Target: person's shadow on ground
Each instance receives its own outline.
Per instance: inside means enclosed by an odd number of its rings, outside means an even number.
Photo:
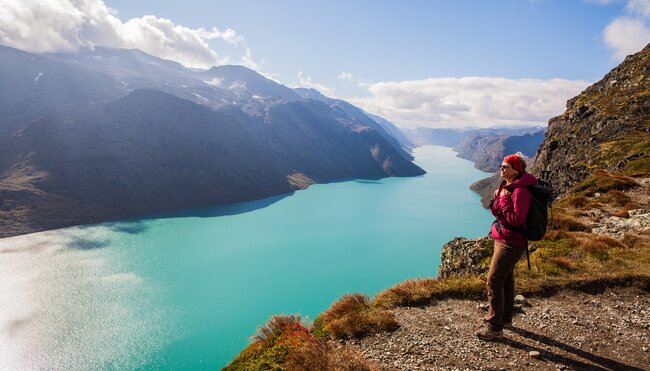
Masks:
[[[541,355],[541,359],[568,366],[573,369],[592,370],[636,370],[643,371],[642,369],[625,364],[615,360],[597,355],[563,343],[551,338],[520,328],[513,328],[512,331],[517,334],[535,341],[538,341],[552,347],[557,348],[593,363],[587,363],[580,360],[569,358],[559,354],[546,350],[538,349]],[[531,346],[512,339],[504,338],[500,342],[525,351],[531,350]]]

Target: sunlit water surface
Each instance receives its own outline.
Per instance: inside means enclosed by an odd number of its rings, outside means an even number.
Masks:
[[[488,212],[481,207],[478,196],[467,188],[473,182],[486,176],[449,149],[426,145],[415,150],[416,162],[429,174],[411,178],[388,178],[375,181],[355,180],[319,185],[288,195],[247,203],[191,210],[152,217],[56,230],[0,240],[0,369],[48,368],[55,369],[140,368],[174,368],[213,369],[224,366],[248,344],[250,335],[273,314],[299,313],[312,319],[344,293],[361,292],[370,295],[408,278],[436,276],[442,244],[456,236],[476,237],[486,234],[491,220]]]

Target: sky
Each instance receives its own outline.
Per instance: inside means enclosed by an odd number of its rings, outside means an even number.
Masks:
[[[331,97],[344,99],[372,113],[385,117],[401,127],[469,127],[546,125],[548,119],[563,112],[567,100],[601,78],[628,55],[637,52],[650,42],[650,0],[408,0],[355,0],[301,1],[297,0],[179,1],[155,0],[0,0],[0,43],[32,52],[71,52],[96,45],[139,49],[162,58],[174,60],[194,69],[224,64],[241,64],[290,87],[312,87]]]

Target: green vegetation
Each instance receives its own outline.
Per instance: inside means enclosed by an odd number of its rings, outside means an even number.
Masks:
[[[380,370],[377,366],[365,360],[361,354],[347,347],[331,345],[314,337],[302,322],[300,316],[274,316],[263,326],[258,329],[258,334],[253,338],[254,342],[238,355],[224,370],[228,371],[243,370],[302,370],[306,369],[315,370],[351,370],[369,371]]]

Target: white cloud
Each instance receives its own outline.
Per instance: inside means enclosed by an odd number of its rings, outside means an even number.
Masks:
[[[254,62],[243,37],[230,28],[222,31],[215,27],[210,30],[202,28],[194,29],[174,24],[171,20],[148,15],[123,22],[116,16],[117,12],[107,6],[100,0],[0,0],[0,43],[31,52],[59,52],[73,51],[79,48],[91,48],[96,45],[123,48],[137,48],[155,56],[180,62],[186,66],[204,68],[228,62],[230,58],[219,56],[207,42],[214,40],[219,40],[242,48],[241,64],[259,69],[259,65]]]
[[[317,90],[321,93],[329,97],[335,97],[335,90],[319,83],[313,82],[311,76],[304,76],[302,71],[298,71],[298,77],[299,87],[312,88]]]
[[[370,85],[369,90],[372,97],[347,99],[367,111],[384,117],[403,127],[485,127],[497,125],[545,125],[550,117],[563,113],[567,100],[580,92],[590,84],[586,81],[522,79],[518,80],[488,77],[464,77],[460,78],[432,78],[423,80],[396,82],[382,82]]]
[[[650,41],[650,0],[628,0],[625,9],[625,14],[618,17],[608,24],[603,31],[602,35],[605,43],[612,50],[614,59],[618,62],[622,61],[627,55],[633,54],[644,48]],[[611,2],[606,0],[590,0],[589,3],[607,4]]]
[[[618,61],[622,61],[627,55],[636,53],[645,47],[650,40],[650,28],[644,20],[622,17],[616,19],[607,26],[603,32],[603,37],[605,42],[613,51],[614,58]]]

